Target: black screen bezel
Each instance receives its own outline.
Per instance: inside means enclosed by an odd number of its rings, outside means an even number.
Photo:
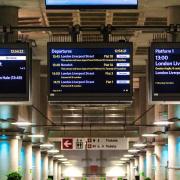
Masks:
[[[47,9],[70,9],[68,10],[75,9],[137,9],[139,4],[139,0],[137,0],[137,4],[135,5],[119,5],[121,4],[114,5],[108,4],[110,5],[48,5],[46,0],[45,1],[46,10]]]
[[[96,43],[98,42],[90,43],[82,43],[84,42],[76,43],[70,43],[72,42],[64,43],[54,42],[50,42],[47,44],[48,62],[48,101],[51,102],[60,102],[65,103],[72,102],[77,103],[86,102],[93,103],[102,102],[107,103],[111,102],[112,103],[123,102],[127,102],[132,101],[133,91],[133,43],[113,43]],[[100,48],[130,48],[131,52],[130,51],[131,56],[130,67],[130,93],[125,94],[111,93],[97,93],[92,94],[88,93],[74,94],[61,94],[54,96],[50,96],[50,49],[53,48],[95,48],[93,47]]]
[[[175,48],[180,49],[180,42],[153,42],[151,45],[150,49],[149,58],[149,91],[150,101],[153,102],[162,102],[162,103],[167,101],[168,102],[177,101],[175,102],[180,101],[180,93],[161,93],[157,96],[154,96],[154,73],[155,61],[154,54],[155,56],[154,49],[159,48]]]
[[[0,48],[5,48],[12,49],[10,48],[26,49],[26,58],[27,56],[26,65],[26,92],[21,94],[19,93],[9,93],[5,94],[0,93],[0,102],[15,102],[13,103],[20,102],[26,102],[24,101],[29,102],[30,100],[30,86],[31,82],[30,79],[31,75],[30,77],[31,72],[30,74],[31,61],[30,48],[29,43],[8,43],[4,44],[0,44]]]

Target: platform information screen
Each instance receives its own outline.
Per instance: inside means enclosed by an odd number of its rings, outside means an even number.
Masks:
[[[29,48],[28,44],[24,44],[18,43],[20,44],[0,44],[0,101],[28,101],[29,99]]]
[[[117,9],[117,8],[121,9],[126,8],[128,9],[137,8],[138,4],[138,0],[89,0],[91,1],[87,0],[45,0],[46,7],[50,9],[77,9],[86,8],[90,9],[91,8],[96,8],[94,9],[100,8]]]
[[[150,64],[150,82],[152,89],[152,100],[157,101],[179,101],[180,99],[180,43],[152,43],[151,47]]]
[[[100,102],[104,101],[111,102],[124,100],[127,101],[131,100],[132,96],[132,54],[133,48],[131,43],[65,43],[48,43],[49,74],[49,101],[85,101],[89,102],[92,101],[96,102],[96,101]]]

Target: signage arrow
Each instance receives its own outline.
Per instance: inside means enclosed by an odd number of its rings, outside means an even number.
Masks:
[[[73,139],[63,139],[63,149],[73,149]]]
[[[72,145],[71,141],[70,143],[69,140],[67,140],[64,142],[64,146],[67,148],[71,147]]]

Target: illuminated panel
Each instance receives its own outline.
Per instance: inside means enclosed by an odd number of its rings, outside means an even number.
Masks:
[[[24,44],[18,43],[20,44],[0,44],[0,101],[28,101],[29,99],[29,48],[28,44]]]
[[[127,101],[131,100],[132,96],[132,54],[133,48],[132,43],[48,43],[49,74],[49,101],[72,101],[79,102],[83,101],[90,102],[112,102]]]
[[[91,8],[98,9],[102,8],[113,9],[121,9],[125,8],[130,9],[137,8],[138,6],[138,0],[90,0],[92,1],[86,0],[45,0],[46,8],[51,9],[77,9],[86,8],[90,9]]]
[[[152,43],[151,47],[150,58],[150,92],[152,97],[152,101],[179,101],[180,99],[180,43]]]

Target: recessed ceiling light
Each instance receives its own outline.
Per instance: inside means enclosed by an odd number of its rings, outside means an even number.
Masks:
[[[155,134],[144,134],[141,136],[146,137],[157,137],[159,135]]]
[[[22,126],[31,126],[33,124],[29,122],[15,122],[10,124],[13,124],[11,125]]]
[[[123,166],[125,164],[119,163],[117,163],[116,166]]]
[[[57,160],[63,161],[67,161],[69,159],[65,158],[61,158]]]
[[[52,156],[55,158],[64,158],[64,155],[54,155],[56,156]]]
[[[130,159],[128,158],[122,158],[119,160],[124,161],[128,161]]]
[[[61,162],[64,164],[70,164],[70,162],[66,161]]]
[[[140,151],[141,150],[135,149],[131,149],[127,151],[130,153],[136,153]]]
[[[130,158],[135,156],[133,155],[127,154],[123,156],[126,158]]]
[[[45,136],[40,134],[39,134],[36,134],[32,135],[28,135],[28,137],[37,138],[43,138]]]
[[[158,122],[154,122],[153,124],[158,126],[159,125],[165,125],[166,126],[174,124],[174,122],[166,121],[156,121]]]
[[[140,143],[136,143],[132,146],[137,147],[144,147],[148,144]]]
[[[55,146],[52,144],[41,144],[40,147],[46,147],[44,148],[53,147]]]
[[[60,150],[53,149],[52,150],[48,150],[48,153],[58,153],[59,151]]]
[[[72,164],[64,164],[67,166],[72,166]]]

